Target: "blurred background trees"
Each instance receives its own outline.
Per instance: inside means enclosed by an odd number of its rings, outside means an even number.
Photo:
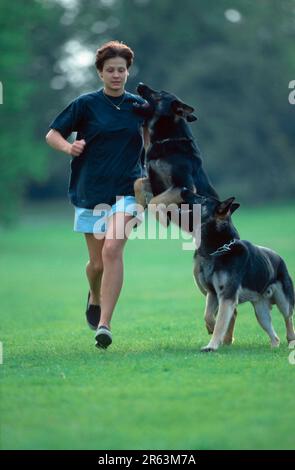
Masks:
[[[288,83],[295,78],[295,56],[293,52],[295,32],[295,0],[262,0],[255,2],[248,0],[184,0],[180,2],[173,0],[32,0],[28,2],[2,0],[0,8],[0,80],[3,85],[3,102],[0,106],[0,208],[2,221],[15,211],[21,201],[66,197],[70,159],[48,148],[44,139],[49,123],[71,99],[82,93],[101,87],[93,64],[96,49],[107,40],[116,39],[126,42],[135,52],[136,58],[127,87],[128,91],[134,91],[137,83],[142,80],[153,87],[170,90],[195,108],[200,121],[192,124],[192,129],[203,153],[205,167],[221,195],[226,196],[235,195],[243,203],[266,203],[294,199],[295,191],[294,150],[295,146],[294,121],[295,107],[288,102]]]

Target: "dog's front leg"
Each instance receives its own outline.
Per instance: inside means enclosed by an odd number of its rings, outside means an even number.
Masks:
[[[236,300],[230,299],[224,299],[222,296],[219,300],[219,306],[215,325],[212,338],[211,339],[207,346],[203,347],[201,351],[206,352],[216,351],[223,341],[227,330],[229,326],[232,317],[237,303]]]
[[[206,298],[206,304],[204,317],[207,330],[209,334],[212,334],[214,330],[215,324],[215,318],[218,307],[218,300],[216,294],[212,292],[208,292]]]
[[[150,183],[150,181],[148,177],[143,177],[145,178],[139,178],[135,181],[134,186],[134,190],[137,203],[146,208],[153,196],[152,189]]]

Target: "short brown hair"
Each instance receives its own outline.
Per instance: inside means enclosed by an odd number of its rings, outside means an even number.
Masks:
[[[133,62],[134,54],[132,50],[128,46],[122,42],[116,41],[109,41],[101,46],[96,52],[96,56],[95,65],[98,70],[102,72],[103,68],[104,62],[109,59],[116,57],[121,57],[125,59],[127,66],[127,70],[131,66]]]

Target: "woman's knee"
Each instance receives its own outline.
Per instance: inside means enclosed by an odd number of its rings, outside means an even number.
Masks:
[[[123,251],[123,247],[124,245],[113,240],[105,240],[104,246],[102,252],[102,256],[103,262],[111,262],[122,258]]]
[[[101,258],[101,260],[97,259],[98,260],[90,260],[87,262],[86,269],[92,269],[90,270],[98,274],[102,272],[103,270],[103,262]]]

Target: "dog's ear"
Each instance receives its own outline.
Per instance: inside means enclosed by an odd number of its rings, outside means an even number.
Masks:
[[[187,123],[188,122],[192,122],[198,120],[197,116],[193,114],[190,114],[186,116]]]
[[[230,207],[230,213],[233,214],[240,206],[240,204],[238,203],[232,203]]]
[[[238,208],[237,206],[233,211],[231,209],[233,205],[233,201],[235,200],[235,197],[231,197],[221,202],[220,201],[216,208],[216,215],[222,218],[226,217],[226,216],[231,214],[232,212]]]
[[[175,114],[184,118],[189,122],[191,122],[197,120],[197,117],[193,114],[194,108],[184,103],[179,100],[173,100],[171,104],[172,109]]]

